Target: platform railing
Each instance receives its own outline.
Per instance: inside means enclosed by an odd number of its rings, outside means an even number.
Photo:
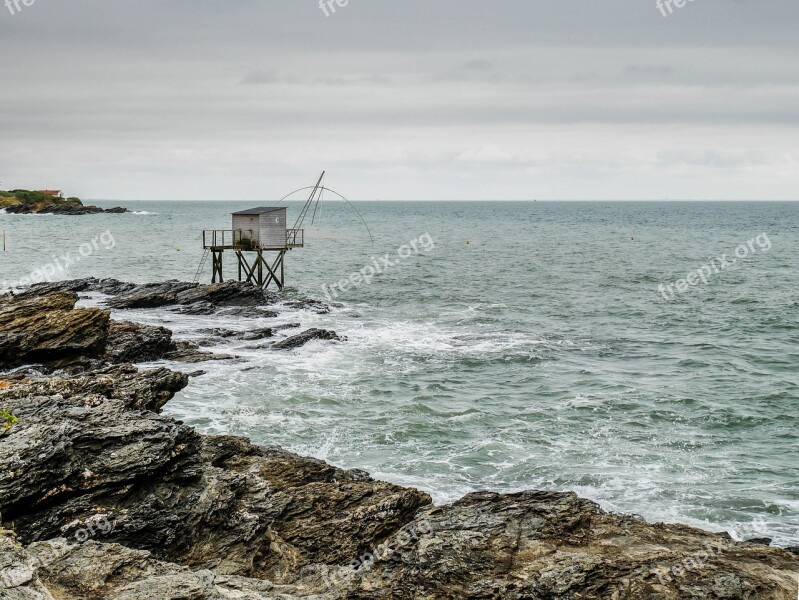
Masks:
[[[255,250],[257,245],[250,241],[254,238],[254,234],[253,230],[234,230],[203,230],[203,247],[207,249],[210,248]],[[304,247],[304,229],[287,229],[285,248]]]
[[[302,247],[304,244],[304,229],[286,229],[286,247]]]
[[[234,248],[242,246],[251,245],[246,243],[241,243],[243,239],[252,240],[253,236],[253,230],[234,230],[203,230],[203,244],[204,248]]]

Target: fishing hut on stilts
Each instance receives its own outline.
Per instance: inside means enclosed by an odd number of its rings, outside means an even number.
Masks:
[[[285,258],[288,251],[304,247],[305,231],[302,226],[313,205],[312,222],[315,218],[324,191],[329,191],[338,196],[352,206],[346,198],[323,185],[324,171],[315,185],[301,188],[284,197],[282,201],[297,193],[308,189],[312,190],[292,228],[287,228],[287,208],[277,206],[259,207],[232,213],[232,228],[227,230],[203,230],[204,252],[193,282],[198,282],[210,256],[212,265],[212,283],[224,282],[223,259],[225,251],[231,251],[236,255],[238,281],[245,281],[266,289],[273,284],[281,291],[285,285]]]

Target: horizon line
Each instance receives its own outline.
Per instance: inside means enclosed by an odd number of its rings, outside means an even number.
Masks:
[[[354,200],[350,198],[350,202],[477,202],[516,202],[523,203],[546,202],[799,202],[799,198],[795,199],[735,199],[713,198],[674,199],[668,198],[655,199],[651,198],[629,199],[598,199],[594,198],[580,199],[438,199],[386,199],[364,199]],[[81,198],[85,202],[277,202],[281,200],[259,199],[184,199],[165,198],[151,199],[125,199],[103,198]],[[304,202],[304,200],[282,200],[284,202]],[[327,202],[339,202],[335,199],[331,199]]]

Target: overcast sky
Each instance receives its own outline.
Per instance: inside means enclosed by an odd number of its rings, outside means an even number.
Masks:
[[[0,5],[0,188],[61,188],[71,195],[97,199],[272,199],[310,182],[325,168],[330,186],[354,199],[799,199],[799,3],[795,0],[694,0],[664,17],[654,0],[350,0],[346,6],[321,10],[318,0],[36,0],[18,12]]]

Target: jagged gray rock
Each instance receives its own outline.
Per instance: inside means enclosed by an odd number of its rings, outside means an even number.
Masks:
[[[112,363],[132,363],[159,360],[171,352],[175,352],[177,348],[172,339],[172,331],[166,328],[123,321],[110,321],[106,349],[104,358]]]
[[[426,508],[406,530],[413,529],[419,539],[400,533],[388,540],[389,549],[378,552],[346,594],[348,598],[374,598],[374,589],[391,598],[436,598],[575,599],[579,598],[636,599],[787,599],[796,594],[796,562],[786,551],[733,542],[720,536],[680,525],[651,525],[637,518],[603,512],[596,504],[571,493],[531,491],[505,495],[486,492],[471,494],[452,505]]]
[[[276,350],[291,350],[302,346],[313,340],[326,340],[343,341],[347,340],[332,331],[316,328],[312,328],[293,336],[288,337],[278,342],[274,343],[271,347]]]
[[[275,328],[259,328],[241,331],[224,328],[214,328],[212,329],[200,330],[199,333],[207,334],[223,338],[230,339],[250,341],[273,337]]]
[[[163,357],[169,360],[177,362],[192,364],[211,361],[217,361],[232,360],[237,358],[236,356],[224,353],[217,353],[201,350],[197,343],[189,341],[178,341],[174,351],[167,354]]]
[[[37,296],[16,296],[9,294],[0,296],[0,366],[15,366],[27,363],[67,361],[81,357],[100,357],[104,350],[108,333],[109,312],[93,308],[73,309],[78,299],[74,291]]]
[[[250,284],[239,282],[229,282],[206,285],[176,281],[169,281],[153,284],[143,284],[113,298],[107,303],[110,307],[119,309],[132,308],[149,308],[174,305],[192,306],[201,303],[206,303],[219,307],[251,307],[268,304],[274,301],[274,296]]]
[[[35,374],[17,373],[13,380],[0,381],[0,401],[30,397],[59,395],[67,399],[75,397],[114,399],[123,401],[126,407],[157,412],[179,391],[186,387],[189,381],[188,375],[163,368],[141,371],[132,365],[114,365],[79,374],[45,377]]]
[[[344,470],[273,447],[261,447],[234,436],[206,437],[158,412],[189,378],[165,369],[141,371],[130,365],[104,365],[86,373],[46,377],[28,368],[0,378],[0,406],[18,419],[0,438],[0,514],[17,535],[0,530],[0,596],[3,600],[284,599],[461,599],[562,600],[796,599],[799,558],[790,552],[678,525],[649,524],[637,517],[611,514],[572,493],[530,491],[514,494],[474,493],[448,506],[432,506],[429,496],[419,491],[373,480],[362,470]],[[42,299],[34,293],[0,299],[0,369],[16,364],[13,348],[31,357],[99,364],[108,359],[137,356],[139,343],[156,355],[172,337],[163,330],[125,323],[109,326],[107,313],[73,309],[76,289],[52,287]],[[332,332],[310,330],[280,343],[339,338]],[[125,289],[125,284],[94,282],[77,285]],[[75,330],[83,318],[89,320],[86,332]],[[232,292],[218,289],[216,300]],[[162,286],[155,296],[172,293]]]
[[[796,559],[783,550],[733,542],[721,536],[678,525],[650,525],[634,518],[604,513],[594,504],[569,493],[527,492],[510,495],[474,493],[451,506],[427,507],[413,521],[343,565],[316,563],[297,570],[283,582],[221,573],[214,569],[196,569],[158,560],[153,553],[91,540],[79,545],[62,538],[32,544],[25,549],[0,537],[0,595],[5,580],[40,594],[12,598],[49,598],[47,588],[58,591],[60,600],[113,598],[140,599],[314,598],[318,600],[396,598],[551,600],[605,599],[610,600],[701,600],[793,600],[796,595]]]
[[[318,300],[305,298],[299,299],[284,302],[284,305],[291,308],[308,310],[320,314],[327,314],[331,312],[330,305]]]
[[[19,204],[6,207],[5,209],[8,214],[50,214],[74,216],[81,215],[97,214],[106,212],[102,208],[90,205],[86,206],[82,205],[64,204],[60,205],[52,204],[39,209],[34,205]]]
[[[58,292],[98,292],[110,295],[115,295],[135,288],[137,284],[121,282],[115,279],[99,279],[91,277],[82,279],[50,282],[44,282],[35,284],[19,294],[21,296],[38,296],[50,294]]]
[[[277,449],[261,449],[239,438],[202,438],[189,428],[150,411],[135,409],[134,402],[92,394],[69,393],[46,396],[10,394],[2,398],[3,406],[20,420],[0,442],[0,511],[26,544],[76,533],[100,515],[111,524],[102,539],[153,552],[156,557],[196,568],[214,568],[218,573],[292,578],[296,569],[320,559],[345,562],[364,545],[374,544],[405,522],[431,499],[418,491],[374,481],[360,471],[341,471],[314,459],[304,459]]]

